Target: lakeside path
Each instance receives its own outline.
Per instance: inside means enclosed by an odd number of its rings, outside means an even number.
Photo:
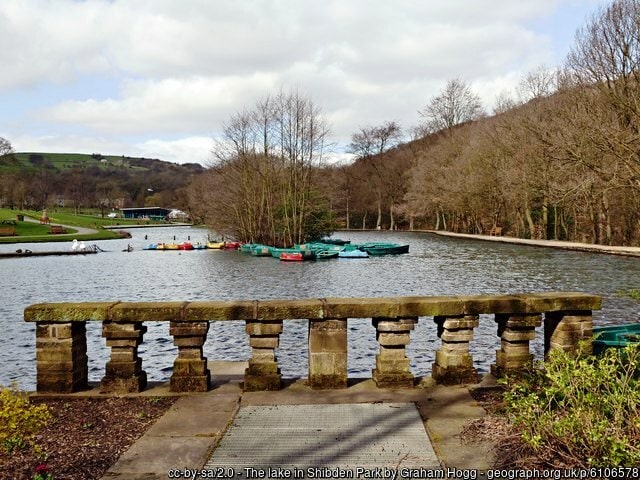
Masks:
[[[503,236],[495,236],[472,234],[467,234],[430,230],[421,230],[421,231],[438,235],[457,238],[515,244],[579,251],[627,256],[640,257],[640,247],[614,246],[552,240],[541,240],[525,239]]]

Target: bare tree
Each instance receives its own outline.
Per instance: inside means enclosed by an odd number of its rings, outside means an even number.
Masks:
[[[426,120],[424,127],[427,134],[450,129],[456,125],[481,118],[485,114],[479,96],[473,92],[468,84],[462,80],[457,78],[448,81],[441,93],[435,96],[430,100],[425,109],[419,112]]]
[[[362,127],[359,132],[353,134],[348,149],[349,152],[357,155],[358,157],[363,158],[382,153],[395,146],[402,140],[402,129],[395,121],[385,121],[382,125],[374,126]]]
[[[11,143],[6,139],[2,137],[0,137],[0,157],[8,154],[13,153],[13,149]]]
[[[553,94],[557,89],[557,76],[556,72],[542,65],[536,69],[526,73],[521,79],[517,88],[517,92],[521,103],[525,103],[532,100],[544,98]]]
[[[314,186],[313,177],[316,170],[322,163],[327,144],[329,130],[319,108],[312,100],[293,91],[268,97],[258,102],[254,108],[232,116],[224,126],[224,138],[215,143],[214,154],[219,163],[210,173],[226,180],[211,182],[221,191],[215,192],[208,203],[213,211],[209,218],[215,229],[232,233],[241,240],[285,244],[304,243],[308,231],[312,231],[313,219],[323,217],[315,210],[322,201],[313,195]]]

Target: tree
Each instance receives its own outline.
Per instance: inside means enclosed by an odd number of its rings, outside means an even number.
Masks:
[[[395,121],[388,121],[379,126],[362,127],[359,132],[353,134],[348,150],[357,155],[365,169],[364,170],[376,194],[377,217],[376,224],[377,229],[381,229],[383,200],[391,193],[388,187],[392,184],[388,181],[395,178],[396,172],[390,172],[394,164],[382,155],[398,144],[402,137],[402,129]],[[390,228],[393,228],[393,202],[389,204],[390,218]]]
[[[479,96],[473,92],[466,82],[458,78],[448,81],[442,92],[431,99],[423,111],[418,112],[426,119],[423,129],[425,133],[434,133],[439,131],[448,130],[456,125],[481,118],[484,114],[483,108]]]
[[[365,158],[377,154],[381,154],[397,145],[402,139],[402,129],[395,121],[387,121],[379,126],[374,126],[362,127],[359,132],[353,134],[348,149],[349,152],[354,154],[361,158]]]
[[[2,137],[0,137],[0,157],[1,157],[8,154],[13,153],[13,149],[11,143],[6,139]]]
[[[205,201],[210,211],[206,218],[217,231],[232,235],[240,240],[289,245],[303,242],[327,222],[322,210],[327,207],[315,191],[314,176],[323,159],[327,144],[329,130],[319,108],[312,100],[292,91],[261,99],[253,109],[233,115],[223,128],[223,138],[215,143],[214,155],[218,163],[209,169],[207,182],[212,186]],[[203,189],[199,181],[197,188]]]

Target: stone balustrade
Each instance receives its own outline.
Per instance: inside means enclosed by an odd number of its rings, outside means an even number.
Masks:
[[[251,352],[244,378],[244,390],[279,390],[282,381],[276,353],[285,320],[308,319],[308,384],[313,388],[345,388],[347,384],[347,326],[350,318],[371,318],[380,348],[371,377],[380,388],[411,388],[415,383],[406,349],[417,321],[433,321],[441,342],[436,353],[431,375],[438,383],[449,384],[474,382],[478,378],[470,347],[481,314],[494,315],[500,346],[491,369],[496,376],[522,368],[533,361],[528,343],[536,337],[536,327],[544,327],[545,352],[551,349],[576,350],[579,344],[588,346],[592,335],[592,311],[601,308],[601,297],[580,293],[553,292],[534,294],[435,297],[337,298],[294,300],[164,302],[114,302],[50,303],[31,305],[25,309],[24,317],[27,322],[36,322],[37,391],[44,393],[71,393],[88,387],[88,363],[86,341],[86,322],[102,321],[102,334],[111,350],[100,389],[106,393],[126,393],[142,391],[146,386],[146,374],[137,350],[147,329],[143,322],[168,322],[178,353],[173,365],[170,387],[174,392],[205,391],[211,388],[211,376],[203,350],[211,321],[245,321]]]

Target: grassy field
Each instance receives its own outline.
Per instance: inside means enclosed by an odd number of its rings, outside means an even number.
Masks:
[[[0,236],[0,243],[46,242],[69,241],[69,237],[64,235],[51,235],[49,225],[41,225],[39,222],[42,212],[38,211],[0,209],[0,223],[4,220],[16,220],[15,224],[0,224],[0,226],[6,226],[15,228],[17,236]],[[61,209],[53,211],[49,211],[48,215],[51,223],[58,224],[88,228],[98,231],[92,234],[77,234],[73,237],[79,240],[97,240],[121,238],[117,232],[103,229],[104,226],[117,225],[135,225],[140,221],[132,220],[104,218],[98,213],[75,215],[71,209]],[[17,215],[23,215],[26,221],[16,221]],[[67,227],[67,234],[73,234],[78,231]],[[36,220],[36,223],[27,219]]]
[[[36,153],[25,152],[13,154],[13,159],[5,158],[0,164],[0,173],[16,173],[35,170],[44,166],[52,169],[56,171],[62,171],[76,168],[85,169],[89,167],[96,167],[102,170],[114,169],[149,170],[142,167],[130,165],[129,159],[118,156],[103,156],[97,157],[87,154],[65,153]],[[37,163],[33,163],[30,159],[31,154],[40,156],[43,159]]]

